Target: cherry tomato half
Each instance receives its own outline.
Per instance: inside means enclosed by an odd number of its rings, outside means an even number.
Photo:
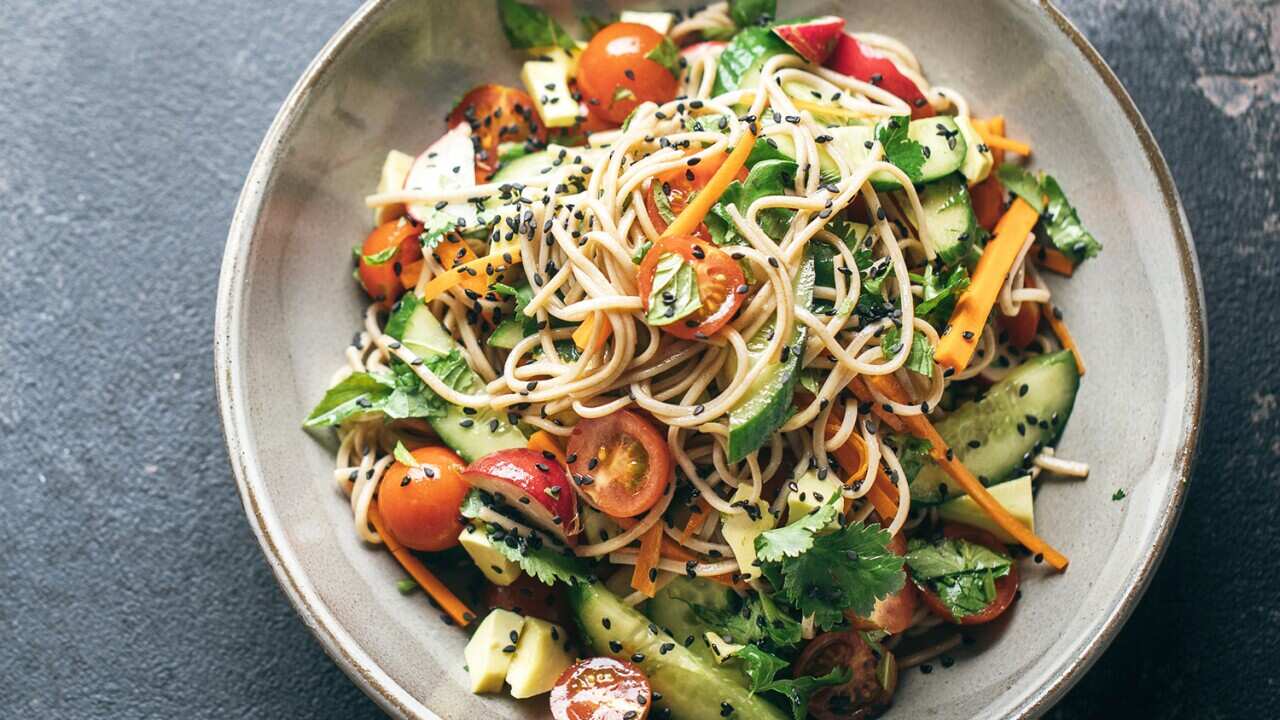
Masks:
[[[400,543],[414,550],[434,552],[450,548],[458,544],[458,537],[463,528],[459,515],[461,504],[470,487],[461,477],[464,465],[460,457],[447,448],[429,446],[416,449],[411,454],[419,464],[420,468],[411,468],[397,461],[385,473],[380,483],[378,494],[378,509],[388,530]]]
[[[422,258],[421,243],[416,239],[422,233],[422,227],[403,217],[380,225],[371,232],[362,245],[358,268],[361,283],[367,293],[384,307],[390,308],[405,290],[399,275],[406,267]],[[393,247],[399,247],[390,257],[382,257]]]
[[[488,608],[502,608],[524,616],[536,617],[566,627],[571,621],[562,592],[524,573],[520,578],[506,586],[489,585],[483,597]]]
[[[546,144],[547,130],[542,125],[531,97],[521,89],[496,84],[479,85],[467,93],[445,119],[450,129],[463,122],[470,124],[476,152],[476,182],[486,182],[496,171],[499,164],[498,144],[506,142],[521,142],[532,140],[539,144]]]
[[[664,37],[654,29],[642,24],[620,22],[604,27],[592,38],[579,60],[579,84],[591,112],[615,124],[620,124],[637,105],[646,101],[662,104],[675,98],[677,90],[677,80],[670,70],[654,60],[648,59],[647,55],[663,41]]]
[[[1015,561],[1007,575],[995,581],[996,596],[992,603],[980,612],[956,618],[928,584],[916,583],[922,598],[931,611],[946,621],[964,625],[970,625],[987,623],[997,618],[1009,608],[1015,598],[1020,582],[1018,567]],[[986,531],[967,525],[955,523],[944,526],[943,535],[948,538],[960,539],[982,545],[1000,554],[1007,555],[1006,547],[995,537]]]
[[[673,473],[672,459],[665,438],[647,419],[632,410],[621,410],[601,418],[584,419],[576,425],[569,439],[567,450],[571,471],[575,479],[589,478],[590,482],[579,481],[579,490],[592,506],[614,517],[632,517],[649,509],[661,498]]]
[[[745,300],[745,277],[741,268],[728,254],[715,245],[692,236],[675,236],[660,239],[647,253],[638,270],[638,290],[647,312],[654,275],[660,259],[669,252],[679,254],[694,267],[701,307],[692,314],[676,322],[661,327],[664,331],[684,339],[705,339],[718,331],[731,320],[734,314]]]
[[[1040,305],[1036,303],[1023,301],[1017,314],[1010,316],[998,312],[998,321],[1001,328],[1007,335],[1009,344],[1019,348],[1026,348],[1035,339],[1040,317]],[[1036,287],[1034,280],[1029,274],[1025,279],[1024,283],[1026,287],[1032,288]]]
[[[919,594],[914,584],[908,582],[897,592],[890,596],[877,601],[869,618],[873,626],[891,634],[898,634],[910,627],[916,610],[919,605]],[[894,553],[904,557],[908,548],[905,537],[901,532],[893,536],[888,548]]]
[[[618,128],[620,125],[591,112],[587,103],[584,99],[579,102],[579,110],[575,124],[569,127],[551,129],[548,134],[552,142],[570,147],[586,145],[589,135],[596,132]],[[570,91],[576,97],[581,97],[582,93],[576,81],[570,81]]]
[[[649,191],[645,196],[647,214],[659,233],[665,232],[669,224],[659,211],[658,198],[659,193],[665,193],[671,213],[678,217],[691,200],[694,194],[703,188],[727,158],[727,153],[702,159],[696,166],[680,168],[658,175],[651,184]],[[699,225],[692,234],[703,241],[711,242],[711,235],[705,224]],[[738,173],[737,180],[745,181],[748,173],[745,167]]]
[[[1004,188],[994,173],[985,180],[971,187],[970,194],[975,216],[980,226],[989,231],[993,231],[1000,217],[1003,213]]]
[[[881,673],[881,666],[893,663],[891,654],[886,651],[873,649],[856,630],[823,633],[810,642],[795,662],[795,674],[822,676],[839,667],[847,667],[851,672],[850,680],[846,684],[819,689],[810,699],[808,706],[810,716],[819,720],[843,720],[851,718],[873,717],[890,702],[896,685],[896,680],[888,683],[894,687],[883,686],[879,676],[896,676],[896,673]]]
[[[652,692],[648,678],[637,666],[627,661],[604,657],[595,657],[578,661],[564,672],[550,693],[550,706],[554,720],[644,720],[652,703]]]

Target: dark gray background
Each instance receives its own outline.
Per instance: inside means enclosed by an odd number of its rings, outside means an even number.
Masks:
[[[245,521],[225,457],[213,392],[211,346],[214,294],[225,234],[242,180],[273,114],[307,62],[354,8],[354,2],[0,0],[0,458],[5,475],[0,514],[0,715],[11,717],[372,717],[378,711],[323,654],[277,588]],[[1064,9],[1111,63],[1144,113],[1172,166],[1196,238],[1210,317],[1212,372],[1198,471],[1167,560],[1134,618],[1098,664],[1052,717],[1262,717],[1275,715],[1280,582],[1276,562],[1280,440],[1276,260],[1280,222],[1274,152],[1280,142],[1280,3],[1223,0],[1063,0]]]

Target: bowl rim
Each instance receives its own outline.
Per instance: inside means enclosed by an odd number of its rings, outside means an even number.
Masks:
[[[267,492],[247,440],[250,436],[240,368],[234,362],[243,341],[240,335],[247,260],[256,221],[266,196],[265,187],[276,163],[278,151],[309,96],[327,70],[362,28],[372,22],[393,0],[367,0],[322,47],[287,96],[258,149],[234,211],[220,272],[213,343],[215,380],[222,429],[238,490],[250,525],[282,590],[329,657],[391,717],[441,719],[391,678],[349,635],[312,587],[277,518],[264,513],[259,494]],[[1038,8],[1049,22],[1070,41],[1116,100],[1138,141],[1158,185],[1173,233],[1185,294],[1189,302],[1188,339],[1189,384],[1180,445],[1176,448],[1173,469],[1177,480],[1158,516],[1154,544],[1131,574],[1132,580],[1081,654],[1063,663],[1051,681],[1039,685],[1014,711],[1013,717],[1035,717],[1044,713],[1074,685],[1110,645],[1143,596],[1166,551],[1183,506],[1193,467],[1202,419],[1208,364],[1203,289],[1194,244],[1181,200],[1165,160],[1149,128],[1127,91],[1093,45],[1049,0],[1023,0]]]

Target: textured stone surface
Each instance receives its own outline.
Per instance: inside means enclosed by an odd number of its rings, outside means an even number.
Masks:
[[[0,519],[0,715],[34,717],[373,717],[378,711],[327,659],[278,591],[244,519],[231,479],[216,415],[210,352],[214,293],[226,227],[256,146],[290,85],[354,4],[341,2],[7,0],[0,4],[0,411],[0,461],[8,476]],[[1115,645],[1051,717],[1259,717],[1271,715],[1280,697],[1275,682],[1277,564],[1280,457],[1276,257],[1280,225],[1273,151],[1280,146],[1280,3],[1237,0],[1063,0],[1064,9],[1108,59],[1135,98],[1170,161],[1197,240],[1210,315],[1212,372],[1199,467],[1174,544],[1151,590]]]

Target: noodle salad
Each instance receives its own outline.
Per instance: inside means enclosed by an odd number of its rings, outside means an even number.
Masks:
[[[498,17],[513,50],[527,53],[518,87],[485,83],[469,92],[450,110],[444,134],[416,155],[390,150],[369,205],[376,227],[355,251],[355,278],[372,299],[343,364],[304,426],[337,433],[335,480],[349,501],[357,535],[392,552],[410,575],[401,590],[426,592],[448,622],[468,629],[465,665],[472,691],[526,698],[547,694],[556,719],[876,717],[890,706],[903,668],[952,665],[963,627],[991,622],[1013,606],[1025,562],[1066,570],[1068,558],[1035,533],[1033,494],[1047,475],[1086,477],[1089,467],[1053,451],[1072,411],[1084,365],[1042,272],[1067,276],[1101,249],[1053,176],[1026,168],[1029,145],[1006,136],[1003,116],[977,116],[959,91],[930,84],[911,49],[892,37],[850,29],[836,16],[776,21],[776,0],[736,0],[689,13],[625,12],[617,19],[582,18],[584,43],[541,10],[513,0],[497,0]]]

